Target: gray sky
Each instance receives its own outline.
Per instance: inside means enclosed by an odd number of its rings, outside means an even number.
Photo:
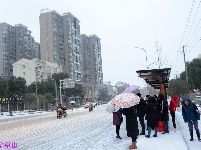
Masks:
[[[40,42],[40,33],[39,20],[40,10],[47,8],[50,10],[54,10],[61,14],[65,12],[70,12],[80,20],[81,34],[95,34],[101,38],[102,51],[103,71],[104,81],[112,81],[112,83],[119,81],[121,81],[142,86],[145,85],[144,81],[137,76],[136,70],[146,69],[149,64],[151,69],[157,69],[158,65],[150,64],[157,60],[156,43],[157,42],[158,47],[161,47],[161,60],[166,62],[161,68],[172,67],[171,79],[184,70],[183,56],[180,52],[183,45],[187,45],[186,50],[187,60],[189,61],[198,56],[201,52],[199,48],[201,45],[201,41],[197,42],[201,36],[200,27],[201,29],[201,21],[199,25],[201,14],[200,2],[197,0],[192,4],[193,0],[0,0],[0,22],[5,22],[12,25],[21,23],[29,28],[33,32],[32,36],[37,40],[35,41]],[[134,47],[141,47],[145,49],[146,53],[142,49],[137,49]],[[147,54],[148,61],[145,60]]]

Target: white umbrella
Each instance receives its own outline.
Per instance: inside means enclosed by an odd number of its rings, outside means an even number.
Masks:
[[[110,112],[108,113],[117,112],[120,108],[115,105],[114,105],[112,101],[110,101],[107,105],[106,111]]]
[[[140,97],[132,93],[122,93],[120,94],[115,96],[112,100],[113,104],[114,104],[119,107],[122,108],[128,108],[138,104],[140,100]]]
[[[70,102],[71,104],[76,103],[75,101],[72,101]]]

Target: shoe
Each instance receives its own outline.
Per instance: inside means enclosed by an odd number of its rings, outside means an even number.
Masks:
[[[137,146],[136,145],[137,141],[135,142],[132,142],[132,145],[130,147],[129,145],[129,149],[137,149]]]
[[[141,133],[138,135],[145,135],[145,133]]]
[[[145,137],[150,138],[150,135],[145,135]]]
[[[157,137],[157,134],[154,134],[153,137]]]
[[[160,133],[163,134],[165,134],[165,132]]]
[[[119,136],[116,136],[116,138],[123,139]]]
[[[190,139],[190,141],[193,141],[195,139]]]

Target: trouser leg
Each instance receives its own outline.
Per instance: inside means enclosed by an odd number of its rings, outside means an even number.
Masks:
[[[116,125],[116,133],[118,137],[119,135],[120,125]]]
[[[151,133],[151,127],[148,127],[148,135],[152,134]]]
[[[168,122],[169,121],[164,121],[164,126],[165,130],[163,130],[167,133],[169,133]]]
[[[194,128],[195,128],[198,139],[199,141],[200,139],[200,132],[198,128],[198,121],[196,119],[194,122],[193,120]]]
[[[176,128],[175,117],[175,112],[171,112],[172,119],[173,127]]]
[[[145,134],[145,128],[144,117],[139,117],[139,120],[142,127],[142,134]]]
[[[191,138],[190,141],[193,141],[193,122],[191,121],[189,121],[188,124],[190,135]]]

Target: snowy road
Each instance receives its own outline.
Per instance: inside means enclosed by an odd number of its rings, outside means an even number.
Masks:
[[[68,112],[67,118],[56,119],[56,114],[43,115],[45,116],[17,120],[4,122],[0,124],[0,141],[4,142],[9,141],[18,143],[18,149],[23,150],[56,150],[54,149],[63,150],[127,150],[129,145],[131,144],[131,139],[126,136],[125,121],[121,126],[120,134],[123,139],[121,140],[115,138],[115,126],[112,125],[112,114],[106,113],[106,105],[102,105],[95,108],[93,112],[88,112],[88,109],[80,109],[73,112]],[[163,135],[159,133],[157,138],[152,137],[148,139],[143,136],[139,137],[137,145],[139,150],[148,150],[152,149],[157,150],[161,149],[166,150],[172,149],[173,150],[187,150],[187,147],[183,139],[180,131],[175,132],[170,127],[170,133],[166,135]]]

